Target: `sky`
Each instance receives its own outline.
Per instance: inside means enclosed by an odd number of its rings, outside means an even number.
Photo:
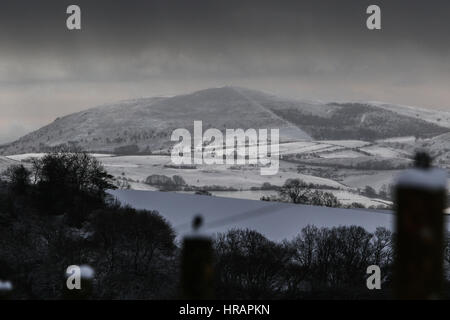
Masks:
[[[358,100],[382,101],[450,111],[450,2],[437,0],[427,1],[405,0],[305,0],[286,1],[206,0],[98,0],[94,1],[36,0],[2,0],[0,15],[0,143],[11,141],[64,115],[98,105],[125,99],[154,96],[169,96],[207,88],[230,85],[248,87],[292,98],[329,101]],[[66,9],[71,3],[81,6],[82,30],[70,31],[66,29]],[[367,30],[366,25],[366,7],[375,3],[381,7],[381,30]]]

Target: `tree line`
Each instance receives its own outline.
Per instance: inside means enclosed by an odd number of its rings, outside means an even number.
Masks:
[[[70,264],[89,264],[95,271],[93,299],[179,299],[181,245],[172,226],[157,211],[139,210],[122,205],[108,196],[106,190],[114,187],[112,179],[95,159],[84,153],[71,153],[57,152],[33,161],[31,168],[16,166],[9,169],[0,185],[0,278],[14,283],[13,299],[61,299],[64,285],[64,272]],[[391,232],[380,227],[371,233],[358,226],[345,226],[330,228],[308,226],[300,230],[297,238],[275,243],[254,230],[233,230],[213,236],[215,288],[215,298],[220,299],[280,299],[341,298],[349,299],[390,297],[390,288],[393,253]],[[366,267],[373,264],[380,265],[383,278],[382,290],[369,291],[366,287]]]

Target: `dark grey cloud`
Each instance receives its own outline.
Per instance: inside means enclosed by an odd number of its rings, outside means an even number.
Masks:
[[[21,40],[28,40],[31,46],[36,45],[49,44],[53,47],[63,47],[74,41],[81,41],[94,46],[109,44],[115,46],[119,41],[134,49],[151,44],[172,44],[175,48],[177,42],[181,45],[193,42],[200,48],[217,49],[222,44],[232,45],[243,41],[258,44],[281,37],[286,40],[295,40],[301,38],[314,38],[315,42],[321,39],[347,43],[353,43],[354,38],[367,43],[383,45],[387,42],[395,43],[399,41],[419,43],[425,47],[449,49],[448,35],[445,31],[450,27],[448,16],[450,2],[441,0],[428,1],[414,0],[378,1],[356,0],[317,0],[297,1],[193,0],[188,1],[176,0],[104,0],[90,1],[42,0],[36,1],[4,0],[0,14],[2,26],[1,35],[11,42],[24,44]],[[80,5],[83,10],[84,33],[71,33],[63,28],[65,19],[65,7],[74,3]],[[365,8],[374,3],[379,5],[383,10],[383,32],[369,33],[363,28],[366,17]],[[206,39],[212,41],[207,44]],[[58,44],[53,42],[62,41]]]
[[[418,59],[426,56],[438,63],[448,59],[450,44],[450,21],[447,14],[450,10],[450,3],[446,1],[376,1],[382,9],[383,30],[373,32],[365,29],[366,7],[374,1],[361,0],[256,1],[189,0],[132,1],[75,1],[82,8],[83,28],[81,32],[68,31],[65,27],[65,9],[72,1],[40,1],[6,0],[0,12],[0,38],[5,56],[27,59],[47,58],[60,63],[74,79],[87,80],[91,78],[114,77],[115,72],[125,79],[130,78],[138,80],[142,76],[154,76],[157,69],[160,74],[171,75],[197,68],[200,75],[218,73],[222,76],[235,75],[261,75],[275,72],[308,75],[323,72],[322,64],[336,63],[336,69],[354,68],[387,71],[396,63],[382,57],[396,57],[402,65],[411,66]],[[149,74],[145,72],[147,65],[154,72]],[[167,62],[162,62],[160,56],[166,56]],[[110,67],[100,68],[109,61]],[[92,64],[99,65],[100,70],[93,68]],[[183,65],[187,70],[180,69],[179,63]]]
[[[53,0],[2,0],[0,15],[0,110],[4,118],[0,125],[0,136],[10,136],[15,127],[37,127],[60,115],[100,103],[138,96],[180,93],[207,87],[232,84],[246,86],[300,98],[332,100],[337,99],[381,100],[427,107],[450,108],[450,96],[447,89],[450,78],[450,1],[380,0],[310,0],[306,1],[164,0],[85,0],[79,1]],[[69,4],[78,4],[82,10],[82,31],[68,31],[65,27],[66,9]],[[378,4],[382,10],[382,31],[370,31],[365,28],[366,9],[369,4]]]

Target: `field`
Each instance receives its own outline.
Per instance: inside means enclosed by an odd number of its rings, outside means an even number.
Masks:
[[[212,197],[205,196],[160,192],[147,192],[132,190],[117,190],[109,192],[122,203],[128,204],[136,208],[156,210],[174,226],[178,237],[189,233],[192,218],[200,213],[205,219],[205,232],[209,234],[226,231],[235,228],[250,229],[258,231],[270,239],[276,241],[281,241],[285,239],[291,239],[298,234],[301,229],[308,225],[314,225],[318,227],[329,227],[345,225],[359,225],[372,232],[378,227],[385,227],[392,230],[393,222],[393,216],[390,211],[358,209],[341,209],[258,201]]]
[[[392,205],[390,190],[395,181],[396,175],[404,169],[411,166],[415,146],[442,144],[444,137],[440,136],[433,139],[418,140],[413,137],[407,136],[374,141],[349,140],[293,141],[281,142],[278,146],[280,160],[278,174],[262,176],[258,165],[232,165],[228,164],[218,165],[197,164],[190,166],[177,166],[173,164],[168,153],[147,155],[119,155],[100,153],[92,153],[120,183],[120,188],[147,191],[167,190],[160,185],[147,182],[148,176],[164,176],[170,179],[174,176],[180,176],[184,181],[183,187],[168,190],[186,193],[194,193],[199,190],[205,190],[218,197],[258,200],[262,197],[273,197],[278,195],[277,188],[283,185],[287,179],[300,179],[320,190],[333,193],[344,206],[349,206],[355,203],[366,208],[388,208]],[[29,164],[30,158],[43,156],[42,152],[5,156],[3,162]],[[231,154],[231,150],[226,150],[225,154]],[[444,169],[449,165],[444,161]]]

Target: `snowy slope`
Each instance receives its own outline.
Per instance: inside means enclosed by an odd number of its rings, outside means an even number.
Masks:
[[[195,120],[203,120],[203,130],[210,128],[216,128],[220,130],[239,128],[245,129],[252,128],[280,128],[281,137],[285,136],[289,139],[311,139],[308,135],[298,128],[293,126],[287,121],[279,117],[231,87],[208,89],[189,94],[166,98],[152,98],[131,100],[94,108],[57,119],[52,123],[0,149],[0,154],[14,154],[44,151],[50,147],[65,144],[79,145],[82,149],[90,151],[114,152],[116,148],[124,147],[137,146],[139,150],[124,150],[125,153],[147,152],[167,148],[172,144],[170,137],[173,130],[179,128],[185,128],[191,131]]]
[[[426,109],[418,107],[412,106],[401,105],[397,105],[381,102],[367,102],[374,106],[393,111],[399,114],[423,120],[440,125],[445,127],[450,128],[450,112],[440,110],[430,109]]]
[[[404,108],[391,105],[363,104],[332,104],[320,102],[299,101],[280,97],[249,89],[233,87],[222,87],[203,90],[188,94],[165,98],[160,97],[136,99],[93,108],[59,118],[50,124],[11,143],[0,147],[0,154],[7,155],[48,151],[52,147],[64,144],[78,146],[85,151],[129,154],[157,152],[161,150],[166,150],[174,143],[170,141],[171,132],[177,128],[185,128],[191,131],[195,120],[203,120],[203,129],[216,128],[220,130],[241,128],[246,129],[279,128],[281,141],[340,140],[363,140],[384,139],[396,136],[418,135],[425,137],[431,137],[450,131],[444,120],[447,116],[443,113],[440,121],[431,117],[430,111],[424,114],[423,119],[410,112],[404,112]]]
[[[377,227],[381,226],[392,229],[393,215],[388,211],[341,209],[258,201],[172,193],[145,191],[134,191],[115,190],[110,193],[124,204],[128,204],[136,208],[142,209],[157,210],[175,229],[179,236],[188,233],[190,229],[190,222],[195,215],[200,214],[205,218],[206,227],[205,231],[209,233],[224,232],[233,228],[246,228],[253,229],[276,241],[294,238],[304,226],[309,224],[321,227],[330,227],[344,225],[359,225],[373,232]]]
[[[212,234],[229,230],[235,228],[247,228],[255,230],[263,234],[271,240],[278,241],[295,237],[304,226],[313,225],[320,227],[330,227],[347,225],[358,225],[369,231],[373,231],[378,227],[384,227],[393,230],[394,226],[394,215],[389,211],[358,209],[340,209],[332,208],[269,202],[183,194],[147,191],[133,191],[115,190],[109,193],[124,204],[128,204],[139,209],[157,210],[175,229],[179,237],[190,232],[190,226],[193,217],[200,214],[205,218],[205,232]],[[447,216],[447,230],[450,230],[450,221]]]
[[[4,170],[5,170],[10,166],[18,163],[18,162],[8,158],[0,156],[0,176]]]

